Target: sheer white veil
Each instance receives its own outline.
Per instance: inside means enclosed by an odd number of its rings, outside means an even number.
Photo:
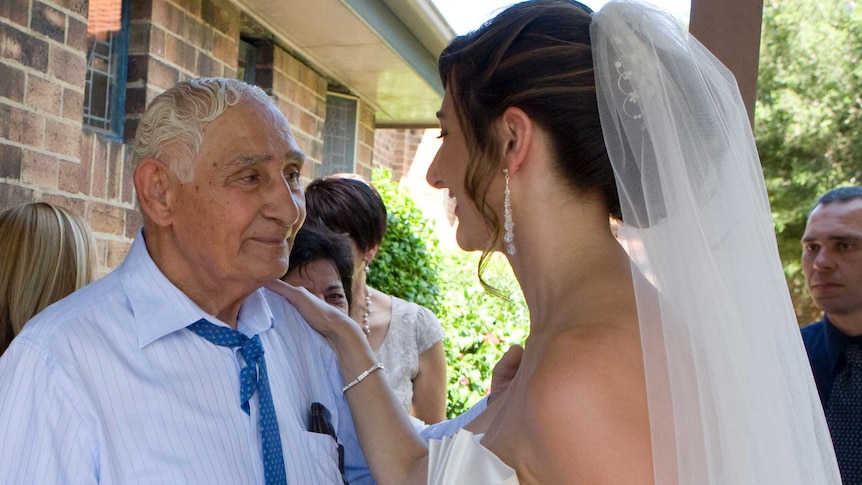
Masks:
[[[601,124],[619,192],[624,222],[619,229],[620,239],[632,258],[647,383],[656,483],[688,485],[812,485],[841,483],[824,417],[791,305],[778,254],[765,187],[749,121],[735,81],[729,71],[667,13],[641,2],[614,0],[592,16],[591,33]]]

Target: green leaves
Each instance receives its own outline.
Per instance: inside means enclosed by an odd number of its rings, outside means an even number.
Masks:
[[[764,9],[757,105],[755,113],[755,137],[762,164],[774,220],[780,253],[799,321],[802,325],[820,317],[808,296],[799,264],[800,244],[808,211],[822,193],[836,186],[862,184],[862,67],[858,61],[862,50],[862,5],[852,0],[824,0],[817,2],[802,0],[766,0]]]

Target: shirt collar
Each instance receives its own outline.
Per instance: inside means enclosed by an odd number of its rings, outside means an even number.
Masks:
[[[139,348],[145,347],[154,341],[181,329],[203,318],[215,324],[228,326],[203,310],[169,280],[159,269],[150,256],[141,229],[136,236],[125,260],[120,267],[120,280],[127,295],[134,317]],[[271,328],[273,323],[273,314],[263,295],[263,289],[258,289],[243,302],[238,315],[238,330],[248,336],[252,336]]]
[[[846,346],[851,343],[862,344],[862,337],[851,337],[843,333],[830,322],[828,315],[824,314],[823,320],[825,329],[826,339],[827,353],[829,360],[830,368],[835,372],[840,362]]]

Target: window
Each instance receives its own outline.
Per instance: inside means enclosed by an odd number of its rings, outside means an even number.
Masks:
[[[256,68],[258,56],[258,47],[249,41],[241,38],[239,46],[239,53],[237,73],[237,79],[241,80],[249,84],[255,84],[256,78]]]
[[[343,95],[330,93],[327,97],[326,104],[326,119],[324,125],[324,148],[323,161],[321,169],[322,173],[315,173],[315,177],[345,172],[355,172],[355,167],[358,121],[358,102],[356,98]]]
[[[129,3],[125,0],[89,0],[88,42],[84,108],[84,125],[95,131],[114,139],[121,139],[125,114],[124,109],[128,43]]]

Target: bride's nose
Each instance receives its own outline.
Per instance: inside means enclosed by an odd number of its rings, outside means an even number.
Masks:
[[[429,166],[428,170],[426,174],[426,180],[428,184],[435,188],[440,189],[446,188],[439,176],[438,170],[439,166],[440,151],[438,150],[434,158]]]

